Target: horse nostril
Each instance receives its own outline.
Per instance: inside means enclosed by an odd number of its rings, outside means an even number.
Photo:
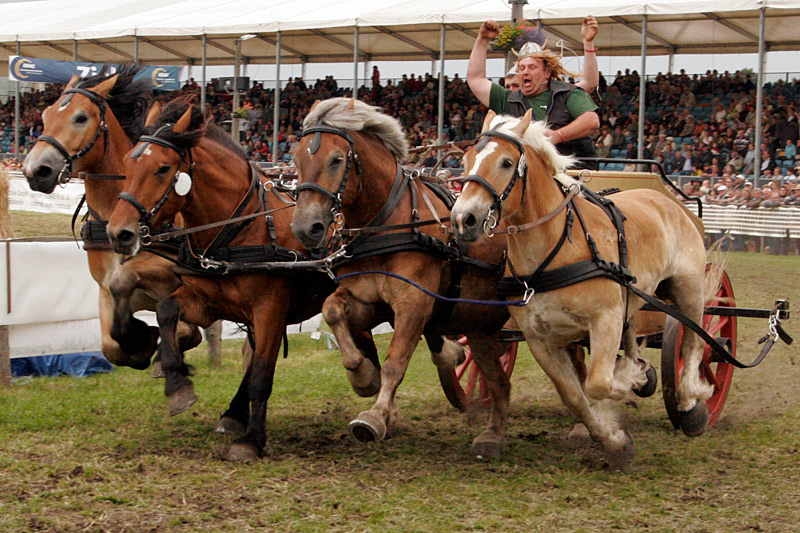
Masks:
[[[474,228],[477,224],[477,219],[474,214],[469,213],[465,218],[464,217],[463,223],[465,227],[470,228]]]
[[[35,169],[34,176],[41,178],[46,178],[50,176],[53,172],[53,170],[50,166],[46,165],[40,165]]]
[[[325,225],[320,222],[318,222],[313,224],[310,228],[308,232],[309,236],[317,238],[321,237],[325,231]]]
[[[131,247],[135,244],[136,240],[136,235],[134,232],[127,230],[121,230],[116,236],[116,240],[119,245],[125,247]]]

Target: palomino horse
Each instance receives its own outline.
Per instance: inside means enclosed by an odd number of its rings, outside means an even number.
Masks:
[[[522,331],[536,359],[554,383],[562,399],[615,461],[626,461],[632,457],[632,437],[602,408],[602,401],[645,383],[645,366],[638,361],[635,345],[635,312],[645,303],[611,277],[625,277],[642,291],[670,300],[680,311],[698,324],[702,319],[705,264],[706,257],[701,235],[683,208],[660,193],[642,189],[620,192],[612,197],[624,220],[624,232],[620,234],[604,208],[579,195],[568,201],[578,189],[577,182],[562,172],[573,160],[559,155],[547,140],[544,123],[531,123],[529,112],[521,119],[489,113],[484,123],[481,141],[465,157],[466,183],[451,215],[456,234],[469,242],[490,231],[496,216],[517,227],[508,238],[508,272],[534,286],[538,277],[549,275],[551,270],[581,262],[603,264],[603,274],[569,286],[536,292],[527,306],[511,308],[511,314]],[[685,364],[678,392],[682,430],[694,436],[703,432],[709,415],[704,402],[713,393],[713,386],[701,380],[699,370],[704,346],[697,335],[686,332],[682,349]],[[573,364],[566,346],[588,338],[592,358],[590,371]],[[624,331],[626,358],[616,358]],[[626,239],[629,273],[625,269],[624,245]],[[573,217],[578,218],[576,231],[571,232]]]
[[[441,335],[467,334],[474,358],[486,378],[492,402],[489,428],[472,442],[475,455],[489,458],[501,454],[505,439],[505,413],[509,399],[510,385],[498,359],[506,349],[497,336],[508,315],[504,307],[485,308],[470,304],[447,305],[394,276],[409,278],[429,292],[482,300],[496,299],[496,283],[505,248],[504,239],[481,239],[469,248],[469,257],[465,259],[466,249],[450,239],[440,224],[406,227],[399,233],[391,226],[447,216],[448,203],[401,167],[409,149],[402,128],[396,120],[357,100],[335,98],[316,103],[304,120],[304,135],[293,152],[298,172],[298,198],[291,229],[308,249],[323,245],[330,225],[376,230],[359,234],[345,246],[347,261],[337,270],[341,280],[338,289],[323,303],[323,316],[336,336],[351,385],[357,394],[365,397],[379,394],[373,407],[350,422],[350,433],[360,441],[383,440],[398,414],[394,396],[421,335],[425,335],[437,366],[455,366],[463,355],[459,345]],[[384,321],[392,322],[395,330],[382,368],[369,331]]]
[[[85,183],[85,196],[90,218],[84,226],[83,235],[91,274],[100,287],[99,305],[103,353],[113,364],[141,369],[147,368],[157,343],[158,330],[133,317],[132,313],[138,310],[153,310],[160,299],[170,294],[181,283],[172,272],[172,263],[155,255],[145,254],[122,263],[122,257],[112,250],[105,233],[105,224],[122,189],[123,157],[141,133],[152,96],[152,89],[149,80],[133,80],[141,67],[125,63],[114,75],[104,68],[100,74],[80,81],[73,79],[56,102],[43,111],[44,132],[24,161],[23,171],[32,189],[49,195],[59,183],[67,180],[71,171],[89,173]],[[182,323],[180,336],[186,349],[196,346],[202,339],[197,328]]]
[[[157,312],[162,342],[161,352],[170,414],[181,413],[197,400],[176,339],[176,326],[179,319],[205,327],[220,318],[247,324],[254,352],[236,397],[220,421],[220,430],[227,432],[246,427],[245,435],[237,439],[227,454],[230,460],[252,459],[261,455],[266,441],[265,425],[267,402],[271,392],[275,366],[285,325],[298,322],[318,313],[323,300],[333,290],[333,283],[322,273],[276,274],[263,267],[265,262],[294,261],[304,256],[303,248],[290,232],[291,206],[278,193],[266,191],[263,177],[251,167],[242,151],[221,128],[205,122],[200,108],[180,101],[169,103],[126,161],[126,187],[108,222],[108,235],[118,253],[134,254],[141,248],[140,225],[156,225],[182,212],[188,230],[221,221],[216,227],[188,234],[178,256],[178,266],[183,285],[158,305]]]

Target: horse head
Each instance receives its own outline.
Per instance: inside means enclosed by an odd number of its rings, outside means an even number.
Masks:
[[[204,133],[204,118],[199,108],[182,101],[169,103],[165,109],[145,130],[145,134],[128,154],[125,161],[125,186],[107,224],[107,233],[116,252],[133,256],[142,244],[142,235],[148,235],[151,228],[173,220],[180,209],[191,198],[194,167],[190,150]],[[152,113],[147,120],[153,120]]]
[[[361,195],[370,194],[377,187],[382,187],[378,176],[388,172],[393,177],[398,161],[406,159],[408,147],[402,129],[395,119],[380,112],[377,108],[356,100],[345,98],[334,98],[313,104],[303,124],[303,135],[296,145],[293,155],[298,174],[298,196],[292,222],[292,232],[309,249],[317,248],[324,242],[331,225],[344,226],[344,208],[357,204],[362,205],[371,203]]]
[[[536,187],[531,181],[540,178],[570,179],[562,171],[572,163],[572,159],[558,154],[555,148],[545,135],[546,127],[545,122],[532,122],[530,109],[523,117],[517,118],[488,112],[475,145],[464,156],[465,178],[461,193],[451,212],[451,218],[456,236],[465,241],[474,243],[483,233],[490,234],[499,221],[514,216],[522,205],[526,189]]]
[[[149,80],[134,79],[142,67],[127,62],[115,72],[105,65],[99,74],[83,80],[74,75],[57,101],[45,109],[42,114],[44,130],[26,158],[22,169],[32,190],[50,194],[57,185],[68,180],[72,171],[118,163],[108,156],[109,143],[118,139],[113,137],[117,133],[124,147],[119,151],[121,155],[130,145],[130,138],[136,138],[141,130],[144,111],[150,103],[152,92]]]

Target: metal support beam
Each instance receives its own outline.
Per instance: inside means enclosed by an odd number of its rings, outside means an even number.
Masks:
[[[430,54],[433,58],[437,57],[437,51],[427,47],[409,38],[395,32],[385,27],[379,26],[375,26],[374,28],[383,33],[423,51]]]
[[[358,74],[359,52],[359,28],[356,24],[354,31],[353,59],[354,65],[354,70],[353,87],[352,94],[353,98],[358,98]]]
[[[22,163],[22,158],[20,148],[20,116],[21,112],[20,110],[21,102],[20,104],[21,96],[20,91],[21,86],[19,81],[15,81],[15,103],[14,110],[15,114],[14,127],[14,150],[15,156],[20,164]],[[16,55],[21,55],[21,46],[19,41],[16,41]]]
[[[563,40],[571,46],[569,47],[575,47],[582,46],[582,41],[575,40],[575,39],[549,26],[542,24],[540,29]],[[549,47],[553,47],[548,41]]]
[[[275,57],[276,75],[274,98],[273,129],[273,138],[272,157],[274,165],[278,163],[278,141],[280,117],[280,92],[281,88],[280,77],[281,45],[281,33],[279,30],[277,33]]]
[[[670,53],[675,53],[676,45],[659,36],[646,31],[646,22],[643,21],[643,24],[641,28],[636,24],[631,22],[620,16],[612,16],[611,19],[637,32],[644,33],[648,33],[648,38],[649,38],[665,46]],[[644,15],[644,19],[646,20],[646,15]]]
[[[238,84],[239,79],[240,61],[241,39],[237,37],[235,46],[234,61],[233,88],[233,92],[231,116],[231,135],[235,143],[238,145],[240,144],[240,118],[237,112],[240,107],[240,102]]]
[[[708,13],[701,13],[706,17],[734,31],[747,38],[753,42],[758,42],[760,38],[756,35],[721,17],[715,13]]]
[[[442,23],[441,27],[439,59],[440,61],[439,76],[438,99],[437,139],[437,143],[440,144],[443,142],[444,111],[445,89],[445,81],[444,77],[445,63],[445,52],[446,48],[445,43],[446,29],[446,25]]]
[[[70,51],[69,49],[54,43],[50,41],[41,41],[41,43],[51,48],[60,52],[66,56],[71,57],[75,60],[79,60],[74,57],[75,51]],[[84,58],[81,59],[88,61],[88,60]],[[10,48],[6,48],[10,50]]]
[[[336,44],[349,50],[352,50],[352,46],[349,44],[335,37],[329,35],[319,30],[313,29],[311,33],[326,39]]]
[[[206,113],[206,84],[207,86],[206,78],[207,56],[207,35],[203,33],[202,37],[201,60],[201,108],[204,114]]]
[[[78,59],[78,42],[79,41],[75,40],[73,42],[73,61],[77,61]]]
[[[293,55],[297,56],[301,58],[304,57],[304,54],[298,50],[292,48],[282,44],[282,50],[285,50]],[[258,35],[257,37],[265,42],[274,46],[277,46],[277,42],[276,40],[264,35]]]
[[[647,14],[643,14],[641,33],[642,37],[641,48],[641,70],[640,77],[639,100],[638,142],[637,157],[640,160],[644,158],[643,154],[644,144],[644,128],[646,109],[646,66],[647,44],[648,33],[647,28]]]
[[[446,26],[455,30],[463,33],[474,39],[478,36],[478,32],[461,26],[463,25],[450,23]]]
[[[235,50],[228,47],[219,43],[212,39],[208,39],[206,43],[222,51],[226,54],[231,55],[235,55]],[[199,39],[201,37],[196,37]]]
[[[757,82],[756,107],[755,128],[755,153],[753,173],[754,177],[754,186],[758,188],[759,184],[761,163],[762,122],[763,93],[765,53],[765,16],[766,7],[760,8],[760,18],[758,42],[759,44],[758,59]]]

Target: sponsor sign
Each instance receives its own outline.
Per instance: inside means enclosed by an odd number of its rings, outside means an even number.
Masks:
[[[103,67],[103,63],[95,63],[41,59],[12,55],[9,59],[9,79],[16,81],[53,83],[67,83],[74,74],[86,78],[99,73]],[[150,80],[154,89],[166,91],[178,90],[180,86],[179,81],[180,67],[174,66],[147,66],[137,75],[137,79],[146,78]],[[117,65],[110,65],[112,72],[117,69]]]

